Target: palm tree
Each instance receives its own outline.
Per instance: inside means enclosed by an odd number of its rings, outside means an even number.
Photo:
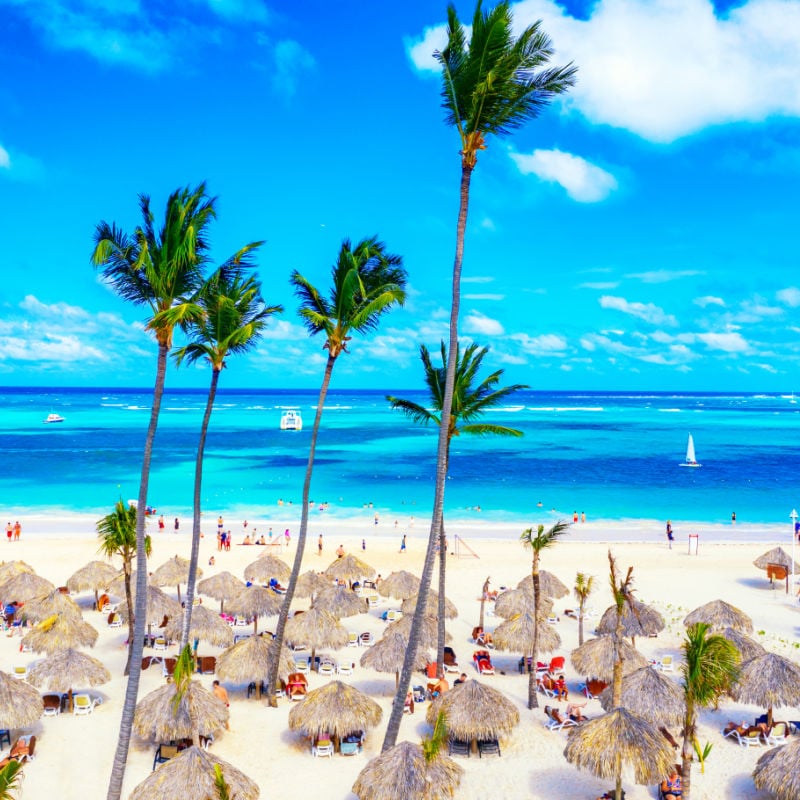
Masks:
[[[489,594],[490,576],[487,577],[482,587],[481,593],[480,608],[479,621],[478,626],[483,632],[485,619],[485,604]]]
[[[307,533],[310,485],[321,417],[334,365],[339,356],[346,352],[353,333],[367,334],[377,328],[382,316],[394,306],[405,302],[406,273],[400,256],[388,253],[384,244],[374,237],[361,240],[354,248],[349,240],[344,240],[332,270],[332,285],[329,297],[325,297],[308,280],[295,270],[290,279],[301,302],[299,312],[310,334],[323,333],[328,356],[319,395],[311,437],[309,454],[303,486],[301,520],[294,563],[279,616],[268,665],[267,686],[274,686],[277,679],[279,658],[286,622],[300,572]],[[269,691],[269,705],[276,706],[275,692]]]
[[[696,716],[698,708],[707,708],[717,703],[720,697],[737,678],[740,653],[734,644],[723,636],[712,632],[707,623],[696,623],[688,628],[683,645],[684,660],[681,666],[686,707],[682,753],[682,797],[689,800],[691,791],[691,771],[692,755],[696,741]]]
[[[132,601],[131,580],[133,559],[136,553],[137,542],[136,537],[136,525],[137,509],[132,504],[125,505],[121,499],[115,505],[113,512],[98,520],[96,528],[100,543],[99,552],[109,559],[118,555],[122,560],[126,600],[129,610],[135,608]],[[129,674],[134,637],[134,614],[128,613],[128,634],[129,646],[125,674]],[[151,538],[145,536],[145,552],[149,557],[151,550]]]
[[[404,704],[418,650],[422,616],[426,608],[436,551],[442,535],[444,492],[447,471],[446,458],[450,416],[455,379],[461,276],[471,177],[477,163],[478,151],[486,148],[487,137],[508,135],[543,111],[552,99],[574,84],[576,67],[545,68],[552,54],[551,43],[538,22],[524,30],[517,39],[513,34],[513,21],[509,1],[505,0],[485,14],[478,0],[473,20],[470,42],[453,5],[448,6],[448,43],[444,50],[434,54],[442,68],[442,100],[446,123],[456,128],[459,134],[461,163],[460,197],[452,278],[452,294],[449,329],[448,360],[437,449],[435,492],[431,526],[412,631],[382,748],[384,752],[397,742]]]
[[[504,370],[497,370],[486,378],[478,385],[474,386],[481,364],[489,349],[472,342],[462,354],[459,347],[456,356],[456,374],[452,402],[446,456],[446,463],[449,471],[450,445],[453,437],[463,434],[482,436],[490,435],[520,437],[524,434],[520,430],[505,426],[483,423],[476,421],[489,409],[495,407],[511,394],[529,386],[518,384],[501,388],[496,388]],[[430,353],[424,344],[420,346],[420,356],[423,364],[425,381],[430,397],[431,410],[412,401],[390,396],[386,398],[393,408],[400,410],[417,423],[439,425],[445,387],[447,356],[445,343],[441,342],[441,367],[435,367],[432,363]],[[447,546],[444,524],[440,529],[439,551],[439,576],[437,662],[441,671],[445,641],[445,603]],[[481,614],[481,628],[484,622]]]
[[[147,562],[145,547],[145,516],[153,442],[157,427],[169,353],[178,316],[185,322],[200,315],[197,305],[187,301],[200,287],[208,247],[206,233],[211,220],[215,218],[214,199],[207,197],[205,183],[193,188],[178,189],[168,197],[164,225],[157,231],[148,195],[140,195],[141,223],[130,236],[113,224],[102,221],[95,227],[92,263],[102,269],[103,278],[120,296],[136,305],[146,305],[152,313],[145,326],[155,336],[158,347],[157,367],[149,425],[145,439],[136,519],[137,563],[137,586],[134,631],[130,656],[130,670],[123,707],[120,729],[106,800],[120,800],[140,679],[146,604]],[[163,312],[178,308],[174,316],[165,319]]]
[[[583,644],[584,640],[584,630],[583,626],[585,613],[585,605],[594,587],[594,576],[589,576],[579,571],[576,575],[574,589],[574,595],[578,602],[578,640],[579,646]]]
[[[521,534],[520,539],[524,546],[532,550],[532,580],[534,600],[534,617],[535,621],[531,657],[531,667],[529,674],[528,709],[538,707],[536,676],[536,664],[538,657],[539,614],[541,602],[540,573],[539,569],[541,552],[555,544],[569,529],[569,524],[559,520],[546,531],[544,525],[539,524],[535,535],[532,528],[528,528]]]
[[[251,243],[239,251],[213,274],[202,288],[197,299],[204,312],[202,317],[189,327],[190,341],[175,352],[174,357],[179,365],[185,361],[190,364],[202,359],[208,361],[212,369],[211,381],[196,456],[193,508],[192,543],[180,649],[188,644],[199,556],[201,513],[201,493],[205,442],[216,395],[219,378],[229,356],[245,353],[256,345],[273,314],[282,312],[282,306],[266,306],[261,295],[261,284],[254,276],[244,277],[240,271],[250,266],[250,255],[261,243]]]
[[[0,769],[0,800],[13,800],[17,796],[15,792],[21,788],[21,782],[24,776],[22,772],[23,762],[12,759]]]
[[[633,566],[629,567],[624,578],[618,578],[616,562],[609,549],[608,556],[610,568],[610,586],[616,612],[616,624],[614,633],[612,634],[615,652],[612,685],[612,700],[613,708],[620,707],[622,695],[622,681],[623,673],[621,649],[620,645],[623,640],[623,615],[626,603],[633,613],[637,613],[635,609],[633,594]],[[617,788],[621,792],[621,783]]]

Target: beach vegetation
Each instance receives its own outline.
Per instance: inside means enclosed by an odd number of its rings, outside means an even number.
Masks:
[[[444,711],[439,711],[435,720],[431,734],[429,736],[422,739],[421,744],[425,760],[429,764],[442,753],[448,739],[449,734],[446,719],[446,715]]]
[[[15,759],[11,759],[4,766],[0,768],[0,800],[14,800],[17,796],[17,791],[21,789],[21,783],[24,777],[22,770],[24,762]]]
[[[556,96],[568,90],[575,82],[577,69],[572,63],[562,67],[548,66],[554,49],[539,20],[515,36],[511,4],[506,0],[487,10],[477,1],[469,34],[459,18],[455,6],[450,4],[447,11],[447,43],[443,50],[433,52],[441,68],[441,98],[446,124],[457,131],[460,145],[461,172],[452,279],[447,365],[437,446],[435,489],[430,534],[421,576],[420,593],[408,648],[382,748],[384,752],[394,746],[398,737],[406,693],[409,686],[419,644],[415,635],[426,607],[436,553],[441,544],[445,485],[447,474],[447,447],[456,371],[461,278],[472,175],[481,150],[485,150],[490,136],[505,137],[539,116]]]
[[[583,644],[584,640],[584,622],[586,606],[588,599],[594,588],[594,576],[588,575],[582,572],[577,572],[573,589],[575,598],[578,602],[578,642],[579,646]]]
[[[366,335],[376,330],[382,317],[395,306],[405,304],[407,275],[400,256],[389,252],[384,243],[374,236],[360,240],[354,247],[349,239],[343,241],[332,269],[330,291],[327,296],[296,270],[292,273],[290,281],[300,302],[299,313],[310,335],[324,334],[323,350],[328,351],[311,434],[308,459],[304,478],[301,507],[301,519],[294,562],[279,615],[267,671],[267,686],[274,686],[278,677],[278,662],[289,610],[300,574],[308,527],[309,497],[317,440],[326,397],[335,363],[342,354],[346,354],[354,334]],[[268,692],[270,706],[277,706],[275,692]]]

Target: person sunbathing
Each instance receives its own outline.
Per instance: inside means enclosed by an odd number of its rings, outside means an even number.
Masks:
[[[682,797],[682,780],[676,769],[673,767],[669,775],[661,784],[661,789],[664,800],[677,800]]]
[[[579,704],[575,703],[569,703],[566,708],[566,713],[571,720],[579,724],[586,720],[581,710],[586,706],[586,703]]]
[[[450,687],[448,681],[442,676],[438,681],[433,687],[431,691],[432,697],[437,697],[449,691]]]

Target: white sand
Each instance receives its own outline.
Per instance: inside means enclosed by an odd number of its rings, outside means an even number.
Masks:
[[[597,588],[589,603],[600,614],[610,603],[606,541],[616,541],[612,548],[621,569],[633,564],[639,598],[656,606],[668,621],[668,629],[654,639],[637,640],[637,646],[648,659],[680,653],[683,616],[697,605],[721,597],[752,615],[759,642],[794,659],[799,604],[773,589],[751,561],[775,543],[790,547],[790,527],[686,526],[674,521],[677,543],[668,551],[661,522],[629,521],[578,525],[565,540],[543,554],[542,565],[572,587],[576,570],[595,574]],[[261,786],[261,796],[308,797],[352,800],[351,786],[368,759],[380,751],[394,688],[394,678],[357,667],[349,682],[374,697],[384,709],[383,725],[368,733],[364,754],[351,758],[313,759],[302,736],[287,729],[289,702],[281,699],[278,710],[268,709],[263,701],[247,700],[244,686],[230,686],[232,731],[220,734],[212,749],[241,769]],[[113,681],[93,691],[105,700],[92,716],[43,718],[28,731],[37,734],[37,759],[25,767],[24,797],[90,800],[104,798],[116,743],[123,695],[126,629],[108,630],[105,616],[91,610],[92,594],[78,596],[87,618],[101,633],[93,654],[110,667]],[[518,653],[494,653],[497,675],[482,678],[518,704],[522,722],[502,745],[503,757],[457,759],[466,772],[457,797],[469,800],[532,798],[594,798],[611,784],[576,770],[563,759],[566,733],[546,731],[542,709],[527,711],[527,677],[517,672]],[[471,679],[475,679],[469,635],[478,618],[478,595],[484,579],[491,575],[493,588],[512,587],[530,572],[530,556],[517,541],[521,526],[482,525],[475,521],[449,525],[452,551],[454,533],[460,533],[480,557],[449,560],[448,595],[460,609],[460,617],[447,625],[460,663]],[[414,528],[395,528],[391,519],[374,526],[370,517],[347,522],[313,518],[304,569],[327,567],[340,543],[372,564],[384,577],[397,567],[420,571],[427,523],[418,518]],[[3,560],[23,559],[57,585],[97,554],[91,517],[26,518],[21,542],[1,545]],[[720,710],[702,712],[698,738],[714,744],[704,775],[693,769],[694,797],[712,800],[767,797],[754,789],[750,775],[762,748],[742,749],[722,738],[720,730],[728,720],[751,719],[763,710],[724,701]],[[206,576],[225,569],[237,574],[263,552],[262,548],[233,546],[230,552],[217,554],[214,534],[204,537],[200,563]],[[183,519],[181,533],[155,531],[151,570],[176,553],[189,556],[189,520]],[[155,745],[132,739],[123,798],[150,773]],[[19,652],[19,638],[0,636],[0,669],[36,662],[37,655]],[[387,600],[370,614],[344,620],[346,628],[380,635],[386,624],[377,617],[382,610],[398,605]],[[560,614],[574,601],[568,597],[556,603],[565,657],[577,644],[577,622]],[[420,704],[414,717],[404,716],[400,737],[415,741],[428,732],[424,719],[425,704]],[[158,666],[143,672],[140,697],[164,683]],[[250,521],[260,534],[272,525],[276,539],[291,522],[278,516],[272,522]],[[654,788],[634,786],[629,775],[624,787],[630,800],[654,797]],[[686,538],[690,529],[700,533],[699,555],[688,556]],[[363,650],[346,647],[334,656],[358,662]],[[566,678],[572,693],[580,679],[567,661]],[[316,536],[325,531],[325,553],[321,559],[316,555]],[[800,719],[797,708],[776,712],[778,719]],[[409,531],[407,554],[398,554],[402,530]],[[601,713],[599,702],[591,700],[586,710],[590,716]],[[240,521],[230,524],[237,542],[243,538]],[[294,555],[295,541],[281,554],[290,561]],[[311,674],[310,689],[327,680]],[[490,630],[502,620],[488,616],[486,628]],[[221,652],[201,643],[201,655]],[[210,687],[212,676],[202,676],[202,682]],[[213,552],[217,565],[206,566]]]

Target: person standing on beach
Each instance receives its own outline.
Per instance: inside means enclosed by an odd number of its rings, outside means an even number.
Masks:
[[[376,512],[374,515],[374,524],[377,526],[379,523],[379,514]]]
[[[669,519],[666,524],[666,534],[668,542],[669,549],[672,550],[672,544],[674,540],[673,532],[671,522]]]
[[[365,539],[362,538],[362,551],[365,551],[366,549],[366,543]]]
[[[22,527],[20,521],[15,521],[14,530],[14,541],[18,541],[20,539]]]
[[[9,520],[6,527],[7,539],[9,543],[12,541],[13,532],[13,528],[11,523]]]
[[[404,534],[401,541],[400,553],[405,553],[407,544],[407,538],[406,534]]]
[[[736,513],[734,510],[731,515],[731,521],[732,525],[735,525],[736,521]]]
[[[318,538],[318,555],[320,556],[322,555],[323,547],[323,534],[320,534]]]
[[[163,516],[162,514],[159,518],[158,523],[158,529],[160,530],[164,530],[165,526],[165,521]]]
[[[179,529],[179,519],[176,517],[174,521],[174,531],[176,531],[176,533]]]
[[[284,533],[285,543],[287,547],[290,545],[291,538],[290,534],[290,530],[287,528]]]
[[[226,689],[221,685],[219,680],[214,680],[212,686],[212,693],[229,708],[230,706],[229,697]],[[229,722],[226,722],[226,729],[230,730]]]

